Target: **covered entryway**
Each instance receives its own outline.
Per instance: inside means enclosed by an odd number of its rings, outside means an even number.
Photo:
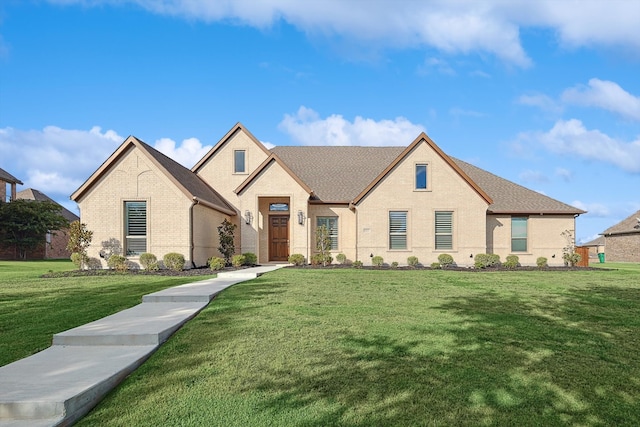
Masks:
[[[269,261],[288,261],[289,253],[289,215],[269,215]]]

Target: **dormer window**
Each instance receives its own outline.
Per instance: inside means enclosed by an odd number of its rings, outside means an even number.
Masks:
[[[244,150],[235,150],[234,153],[234,173],[240,174],[245,173],[246,173],[247,170],[246,165],[246,151]]]
[[[416,163],[415,166],[415,190],[420,191],[425,191],[430,190],[429,183],[430,185],[428,165],[427,163]]]

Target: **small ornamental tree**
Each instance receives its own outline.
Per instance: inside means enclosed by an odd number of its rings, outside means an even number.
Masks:
[[[322,257],[322,262],[323,266],[327,266],[327,261],[330,257],[330,251],[332,243],[328,228],[324,225],[322,225],[316,229],[316,248]]]
[[[219,236],[219,244],[218,251],[223,255],[226,265],[229,265],[232,257],[235,252],[234,233],[237,226],[229,221],[225,218],[221,225],[217,227],[218,232]]]
[[[42,201],[17,199],[8,203],[0,201],[0,243],[15,246],[18,250],[20,259],[26,259],[28,252],[34,250],[40,245],[45,244],[45,237],[47,233],[56,234],[53,232],[68,227],[69,223],[61,214],[62,207],[53,201]]]
[[[87,225],[78,221],[74,221],[69,226],[69,240],[67,246],[68,251],[79,254],[79,269],[84,269],[86,262],[88,261],[87,250],[91,243],[93,232],[87,229]]]
[[[565,238],[566,244],[563,250],[563,259],[565,266],[575,267],[574,266],[581,261],[581,255],[575,252],[575,241],[573,233],[571,230],[566,230],[560,234]]]

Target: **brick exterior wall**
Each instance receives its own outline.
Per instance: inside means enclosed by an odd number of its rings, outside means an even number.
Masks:
[[[630,233],[626,234],[614,235],[605,236],[605,262],[640,262],[640,233]]]

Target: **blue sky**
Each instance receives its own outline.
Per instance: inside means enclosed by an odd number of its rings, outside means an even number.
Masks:
[[[39,189],[74,211],[78,211],[68,196],[130,135],[135,135],[189,168],[238,121],[267,145],[407,145],[423,130],[447,153],[544,194],[589,211],[577,219],[577,238],[585,242],[640,208],[640,1],[477,1],[251,0],[223,1],[185,0],[4,0],[0,5],[0,167],[22,180],[25,186]]]

